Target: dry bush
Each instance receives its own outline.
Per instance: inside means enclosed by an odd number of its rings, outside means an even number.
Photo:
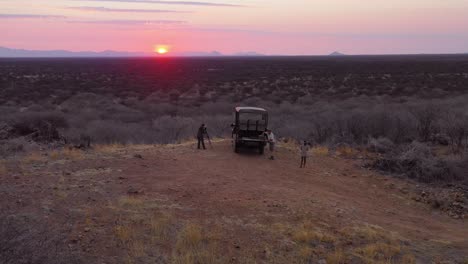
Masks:
[[[47,112],[25,112],[10,116],[10,122],[13,128],[12,133],[16,136],[28,136],[32,139],[39,142],[49,142],[62,140],[58,129],[63,129],[68,127],[68,123],[64,115],[58,112],[53,112],[49,111]]]
[[[401,147],[400,150],[377,159],[373,162],[372,167],[380,170],[403,175],[412,179],[427,183],[432,182],[444,182],[467,181],[466,171],[463,158],[455,159],[451,159],[441,158],[434,155],[431,150],[426,144],[415,141],[408,145]]]
[[[373,152],[382,153],[388,153],[395,150],[396,146],[395,145],[390,139],[384,137],[383,137],[376,138],[370,138],[368,141],[368,150]]]
[[[153,120],[152,129],[154,133],[156,138],[162,143],[175,143],[184,138],[193,137],[196,135],[196,131],[198,124],[195,123],[193,119],[186,117],[177,117],[163,116],[157,118]]]
[[[129,124],[116,121],[102,120],[94,121],[87,125],[85,134],[90,136],[92,141],[98,143],[104,143],[108,144],[117,143],[147,143],[154,142],[155,138],[156,138],[155,133],[148,124],[139,124],[133,123]]]
[[[453,152],[458,154],[462,153],[468,146],[468,117],[464,114],[453,112],[448,112],[444,117],[442,121],[442,127],[448,137],[451,148]]]
[[[14,155],[20,153],[24,151],[26,146],[28,143],[22,138],[17,138],[19,139],[14,139],[0,142],[0,157],[6,157]]]
[[[22,133],[29,133],[35,128],[28,126],[42,120],[52,123],[71,141],[86,133],[96,143],[176,143],[195,136],[196,130],[201,123],[207,124],[211,136],[216,137],[229,136],[229,126],[233,121],[232,112],[235,105],[247,105],[263,107],[270,111],[270,126],[279,137],[287,137],[310,141],[320,144],[329,144],[346,143],[351,145],[367,144],[369,138],[387,138],[396,144],[407,143],[417,139],[428,140],[438,131],[452,130],[449,124],[440,122],[441,116],[439,112],[453,111],[462,112],[466,111],[466,105],[462,103],[465,98],[440,100],[431,104],[424,100],[408,99],[408,102],[398,102],[392,98],[356,97],[344,100],[326,101],[317,97],[311,101],[300,100],[295,103],[286,102],[286,99],[294,89],[275,94],[277,103],[270,101],[266,98],[241,96],[237,99],[229,95],[217,96],[217,100],[204,101],[199,98],[180,98],[178,103],[170,102],[165,92],[158,92],[145,98],[138,98],[136,93],[123,98],[84,93],[72,97],[55,107],[40,108],[31,106],[36,112],[29,111],[19,114],[9,110],[1,120],[16,121]],[[243,85],[234,89],[243,90]],[[44,101],[38,105],[47,105]],[[253,90],[258,89],[252,84]]]
[[[436,124],[441,110],[439,107],[432,104],[424,104],[413,108],[411,112],[415,118],[417,122],[417,130],[419,138],[422,142],[426,142],[430,140],[431,135],[435,133],[436,129]]]

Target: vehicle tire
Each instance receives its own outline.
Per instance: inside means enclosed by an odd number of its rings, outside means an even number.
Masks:
[[[259,154],[262,155],[264,154],[264,145],[265,144],[261,143],[259,145]]]

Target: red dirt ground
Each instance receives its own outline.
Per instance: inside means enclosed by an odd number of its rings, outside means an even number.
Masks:
[[[272,263],[272,258],[283,264],[279,256],[291,259],[299,242],[294,239],[293,231],[306,222],[337,236],[338,241],[343,235],[340,230],[355,226],[376,226],[396,236],[408,252],[415,256],[418,263],[462,263],[468,255],[468,225],[462,220],[453,219],[425,204],[414,201],[410,197],[414,183],[381,175],[361,167],[359,161],[324,155],[310,156],[306,169],[300,169],[297,151],[284,147],[278,149],[275,160],[249,152],[238,154],[232,152],[229,141],[218,141],[209,150],[196,150],[193,143],[164,146],[139,146],[103,148],[82,155],[53,157],[50,153],[47,157],[20,161],[10,160],[5,161],[7,173],[1,176],[3,192],[0,196],[2,216],[23,214],[36,216],[49,226],[69,226],[66,232],[69,245],[73,252],[78,252],[92,263],[120,263],[124,255],[128,262],[142,263],[169,262],[176,247],[176,235],[171,236],[164,242],[157,242],[158,254],[163,255],[156,261],[156,253],[124,254],[124,246],[115,241],[115,226],[124,223],[140,224],[134,216],[140,214],[143,220],[153,213],[170,214],[173,224],[169,231],[175,235],[184,223],[196,223],[208,234],[220,231],[221,237],[216,240],[224,262],[248,263],[242,259],[249,258],[259,263]],[[130,200],[127,205],[122,205],[121,197],[144,201],[140,203]],[[363,263],[352,257],[340,263]],[[352,239],[351,244],[343,247],[345,251],[359,243]],[[285,226],[284,233],[275,229],[278,224]],[[322,253],[314,251],[315,259],[321,259]],[[126,210],[117,211],[118,203]],[[145,208],[137,212],[132,206]],[[331,251],[325,245],[324,251]]]

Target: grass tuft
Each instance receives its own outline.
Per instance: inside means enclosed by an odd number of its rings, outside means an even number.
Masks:
[[[27,164],[34,163],[43,162],[47,159],[39,152],[32,152],[23,157],[22,161]]]
[[[346,262],[346,256],[342,249],[335,249],[335,251],[331,253],[328,254],[326,258],[327,264],[345,264]]]
[[[8,169],[5,162],[4,161],[0,161],[0,175],[6,175],[8,173]]]
[[[117,143],[113,143],[111,144],[98,144],[93,147],[95,151],[95,152],[107,154],[112,154],[117,152],[125,148],[125,145]]]
[[[311,152],[315,155],[325,156],[329,155],[329,148],[325,146],[316,146],[311,149]]]
[[[150,225],[151,235],[153,242],[156,241],[168,241],[170,237],[170,228],[172,221],[171,217],[166,215],[161,216],[157,215],[154,215],[150,220]]]

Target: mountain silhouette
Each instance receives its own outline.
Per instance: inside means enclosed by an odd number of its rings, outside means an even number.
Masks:
[[[346,56],[346,55],[337,51],[334,52],[330,54],[328,55],[330,56]]]

